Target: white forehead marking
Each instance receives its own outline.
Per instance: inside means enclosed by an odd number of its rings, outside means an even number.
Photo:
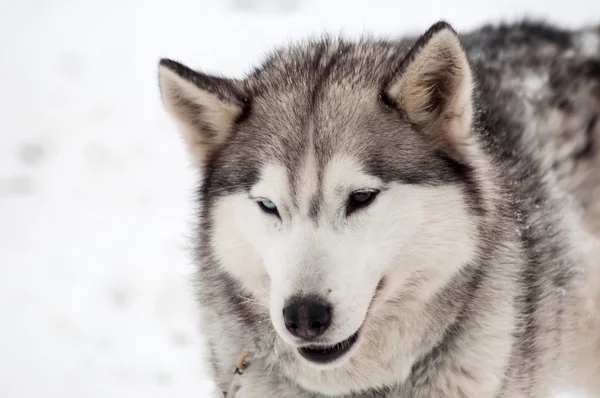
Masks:
[[[372,189],[382,188],[383,182],[376,177],[366,174],[363,168],[355,159],[348,155],[337,154],[328,162],[325,168],[324,179],[324,183],[326,199],[331,199],[328,195],[334,195],[337,189],[342,189],[348,191],[371,188]]]
[[[322,189],[321,204],[338,204],[340,194],[345,195],[352,191],[362,189],[381,189],[384,184],[379,178],[366,174],[360,163],[350,155],[336,154],[327,162],[323,171],[322,187],[319,187],[318,176],[319,172],[313,139],[312,123],[309,127],[309,140],[306,153],[300,167],[296,181],[296,195],[295,200],[299,208],[300,215],[307,218],[310,213],[311,202],[320,189]],[[276,163],[264,165],[258,182],[252,189],[250,193],[252,197],[260,197],[269,199],[274,202],[277,206],[281,207],[285,204],[289,205],[292,199],[288,172],[284,166]]]
[[[250,195],[254,197],[259,197],[266,198],[272,201],[277,205],[289,200],[289,184],[287,172],[284,167],[278,164],[273,163],[265,165],[262,169],[258,183],[252,187]]]
[[[294,199],[298,205],[300,210],[300,214],[307,215],[310,207],[311,198],[314,196],[318,189],[318,177],[316,157],[313,138],[313,123],[309,121],[308,130],[308,141],[306,154],[302,162],[299,170],[291,170],[290,173],[298,173],[296,180],[296,194]],[[290,205],[292,199],[291,197],[290,180],[288,172],[284,166],[276,163],[271,163],[264,166],[260,175],[259,181],[251,190],[250,194],[254,197],[263,197],[271,200],[280,207],[285,204]]]

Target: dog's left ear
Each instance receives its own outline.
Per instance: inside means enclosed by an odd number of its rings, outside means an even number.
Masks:
[[[444,22],[438,22],[419,38],[405,59],[398,73],[384,91],[388,99],[402,111],[410,123],[426,136],[439,150],[460,161],[464,154],[463,147],[472,127],[473,108],[471,95],[473,87],[472,75],[468,61],[457,34],[451,26]]]

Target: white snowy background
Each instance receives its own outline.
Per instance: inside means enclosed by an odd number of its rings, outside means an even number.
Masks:
[[[540,17],[572,27],[600,22],[600,2],[596,0],[500,0],[492,2],[461,0],[420,1],[290,0],[151,1],[147,0],[0,0],[0,398],[207,397],[212,387],[205,375],[190,279],[189,235],[192,227],[194,174],[174,126],[161,107],[156,81],[156,62],[165,55],[206,71],[241,76],[272,47],[306,35],[325,31],[353,36],[365,32],[393,36],[421,30],[442,17],[463,31],[486,21],[512,20],[526,16]]]

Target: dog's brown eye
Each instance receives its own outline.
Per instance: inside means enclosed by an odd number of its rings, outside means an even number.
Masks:
[[[372,198],[374,194],[373,192],[366,191],[364,192],[359,192],[353,193],[351,197],[354,202],[357,203],[363,203],[367,202]]]
[[[347,212],[346,210],[347,215],[361,208],[363,208],[371,204],[379,192],[380,191],[374,190],[368,190],[370,191],[364,190],[366,191],[357,191],[352,193],[349,198],[347,208]]]

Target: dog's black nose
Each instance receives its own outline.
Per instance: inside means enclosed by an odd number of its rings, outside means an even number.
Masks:
[[[284,308],[283,313],[285,323],[287,330],[293,335],[305,339],[312,339],[323,334],[330,325],[332,316],[331,306],[324,301],[318,299],[313,297],[307,297],[303,298],[295,298],[290,301],[288,305]]]

